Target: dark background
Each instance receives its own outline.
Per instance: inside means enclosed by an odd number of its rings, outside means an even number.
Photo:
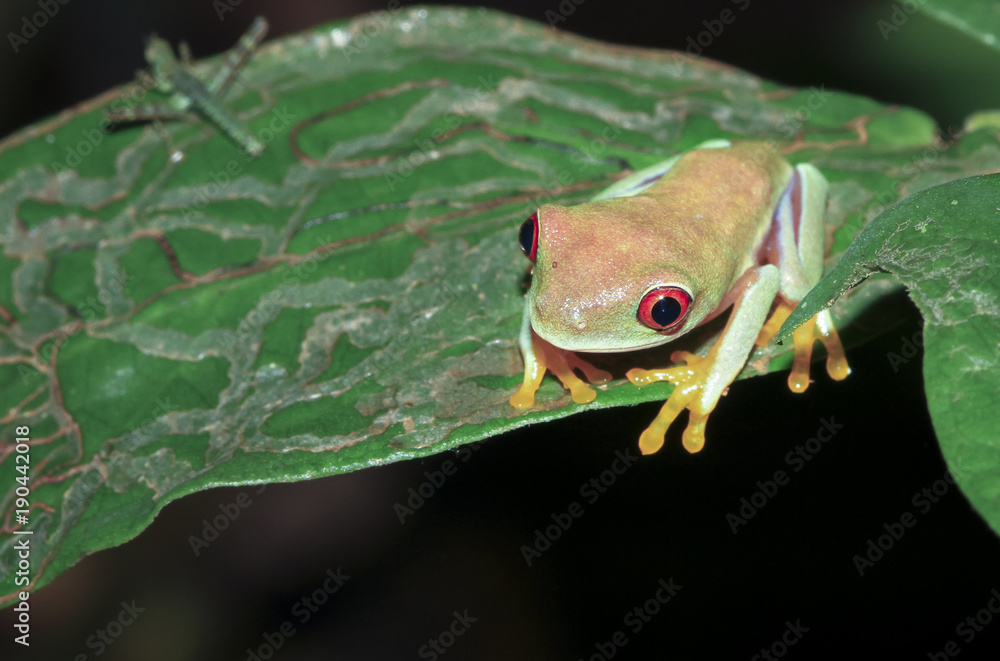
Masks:
[[[925,659],[955,640],[964,659],[995,659],[1000,649],[1000,621],[988,623],[971,641],[956,634],[956,625],[985,607],[1000,584],[1000,542],[953,487],[924,513],[911,500],[946,474],[925,406],[919,356],[899,366],[889,361],[919,329],[919,314],[900,296],[898,322],[875,341],[848,350],[854,374],[835,384],[815,365],[815,382],[804,396],[789,393],[784,373],[737,383],[710,419],[707,449],[694,457],[680,449],[678,423],[661,453],[635,462],[594,504],[580,496],[580,486],[610,468],[617,452],[635,452],[637,436],[655,415],[658,404],[584,414],[499,437],[480,445],[465,462],[455,452],[313,482],[204,492],[171,504],[137,540],[87,558],[32,597],[32,650],[14,649],[10,610],[0,613],[3,658],[75,659],[245,659],[287,620],[295,627],[273,659],[420,659],[421,646],[448,629],[457,610],[476,619],[441,659],[589,659],[621,629],[629,642],[593,658],[750,659],[782,637],[788,621],[809,629],[781,658]],[[1000,106],[1000,57],[917,15],[884,39],[876,23],[894,12],[891,2],[793,3],[752,0],[749,8],[704,53],[784,84],[846,90],[927,110],[947,133],[973,110]],[[245,0],[220,23],[210,0],[141,3],[71,0],[18,54],[0,43],[0,136],[131,79],[142,60],[143,38],[150,32],[189,42],[199,58],[231,47],[257,14],[269,17],[272,38],[386,6],[373,3]],[[584,1],[560,28],[623,44],[681,49],[731,2]],[[726,516],[782,468],[791,480],[734,536]],[[576,500],[584,512],[529,568],[520,550]],[[908,511],[917,522],[861,577],[852,559]],[[449,459],[461,464],[427,502],[401,524],[395,508]],[[793,474],[784,456],[816,434],[824,417],[844,426],[801,471]],[[217,539],[195,557],[188,539],[240,497],[252,501]],[[338,567],[351,578],[303,625],[292,610]],[[655,594],[659,579],[670,579],[682,589],[636,633],[622,618]],[[94,637],[118,617],[124,601],[144,610],[98,655]],[[21,17],[38,10],[36,2],[5,0],[0,7],[1,34],[20,29]],[[482,3],[541,21],[560,4],[555,1]],[[872,334],[862,321],[854,336]]]

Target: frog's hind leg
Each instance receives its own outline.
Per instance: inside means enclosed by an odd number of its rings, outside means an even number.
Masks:
[[[779,202],[774,219],[774,231],[769,248],[769,261],[777,264],[782,275],[780,291],[781,299],[775,313],[761,331],[756,344],[763,346],[770,341],[790,312],[822,276],[824,236],[823,218],[826,204],[828,183],[822,174],[811,164],[801,164],[796,167],[792,180]],[[824,310],[793,332],[795,359],[788,381],[790,389],[796,392],[803,392],[809,385],[809,367],[813,345],[817,339],[824,343],[827,353],[827,371],[834,380],[843,380],[850,372],[842,346],[828,309]]]

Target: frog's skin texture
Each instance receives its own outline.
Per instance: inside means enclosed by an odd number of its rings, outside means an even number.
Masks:
[[[682,444],[691,453],[703,448],[706,420],[723,393],[744,366],[753,347],[767,345],[791,310],[821,278],[827,181],[812,164],[790,165],[767,143],[713,141],[619,181],[587,203],[572,207],[545,204],[521,227],[521,248],[534,263],[531,287],[527,293],[520,342],[525,364],[524,384],[509,400],[515,408],[530,408],[546,369],[553,371],[579,404],[592,401],[597,393],[572,372],[579,368],[591,383],[606,383],[611,375],[588,364],[572,352],[621,352],[645,349],[667,343],[732,308],[725,330],[707,356],[675,351],[671,360],[687,364],[660,369],[631,369],[626,376],[637,386],[665,379],[676,386],[657,417],[640,437],[640,448],[645,455],[661,448],[666,430],[684,407],[691,413]],[[850,372],[828,310],[822,312],[794,333],[795,359],[788,383],[793,392],[803,392],[809,384],[809,359],[816,339],[826,345],[828,374],[839,381]]]

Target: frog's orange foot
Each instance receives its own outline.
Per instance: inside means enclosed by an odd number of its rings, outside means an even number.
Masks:
[[[762,327],[755,342],[756,346],[762,347],[770,344],[780,328],[791,312],[793,307],[781,300],[770,318]]]
[[[633,368],[626,373],[627,378],[634,384],[638,386],[646,385],[658,381],[668,381],[676,386],[690,379],[692,374],[692,367],[705,360],[704,357],[685,351],[676,351],[671,356],[671,360],[677,362],[686,361],[688,365],[680,365],[671,367],[648,370],[637,368]]]
[[[687,352],[675,352],[671,358],[676,361],[686,361],[686,365],[650,370],[636,368],[628,371],[627,376],[632,383],[642,386],[657,381],[668,381],[674,384],[675,388],[655,419],[640,437],[639,446],[642,454],[652,454],[662,447],[666,431],[683,409],[688,408],[690,412],[689,422],[682,438],[682,445],[691,453],[699,452],[705,445],[705,427],[710,410],[703,410],[698,399],[702,393],[715,360],[713,352],[706,358]]]
[[[535,393],[539,385],[526,379],[521,386],[509,399],[510,406],[519,409],[529,408],[535,405]]]
[[[601,369],[597,368],[588,362],[582,359],[576,354],[572,352],[555,349],[562,353],[567,365],[571,369],[579,369],[585,376],[588,382],[592,384],[603,384],[609,382],[612,377],[611,373]]]
[[[840,338],[834,326],[828,310],[823,310],[793,332],[795,355],[792,369],[788,379],[789,388],[796,393],[804,392],[809,384],[809,366],[814,343],[818,340],[823,343],[827,353],[826,371],[835,380],[843,380],[849,375],[850,370]]]
[[[789,388],[796,393],[804,392],[810,383],[809,368],[814,343],[818,340],[824,344],[827,352],[827,371],[834,380],[843,380],[850,372],[843,347],[833,323],[828,310],[824,310],[794,331],[793,340],[795,355],[792,369],[788,379]],[[783,300],[779,303],[771,317],[761,329],[755,344],[759,346],[769,345],[794,308]]]
[[[596,384],[605,383],[611,380],[611,374],[592,365],[571,352],[557,348],[532,333],[534,356],[534,364],[526,364],[524,380],[521,387],[509,400],[510,404],[516,408],[527,408],[534,405],[535,393],[540,385],[546,369],[550,370],[570,392],[574,402],[580,404],[588,403],[596,399],[596,391],[574,374],[573,369],[580,369],[589,381]]]

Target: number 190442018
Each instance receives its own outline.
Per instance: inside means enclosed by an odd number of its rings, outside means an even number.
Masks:
[[[28,426],[19,426],[15,428],[16,437],[15,452],[16,473],[21,473],[14,478],[17,484],[15,488],[15,518],[18,525],[13,533],[21,536],[14,545],[18,557],[15,584],[22,587],[29,585],[31,565],[30,558],[30,536],[33,531],[27,528],[29,508],[29,502],[30,430]],[[13,609],[17,614],[17,621],[14,626],[16,631],[22,635],[15,636],[15,642],[29,647],[30,626],[29,621],[29,591],[20,591],[18,595],[18,602]]]

